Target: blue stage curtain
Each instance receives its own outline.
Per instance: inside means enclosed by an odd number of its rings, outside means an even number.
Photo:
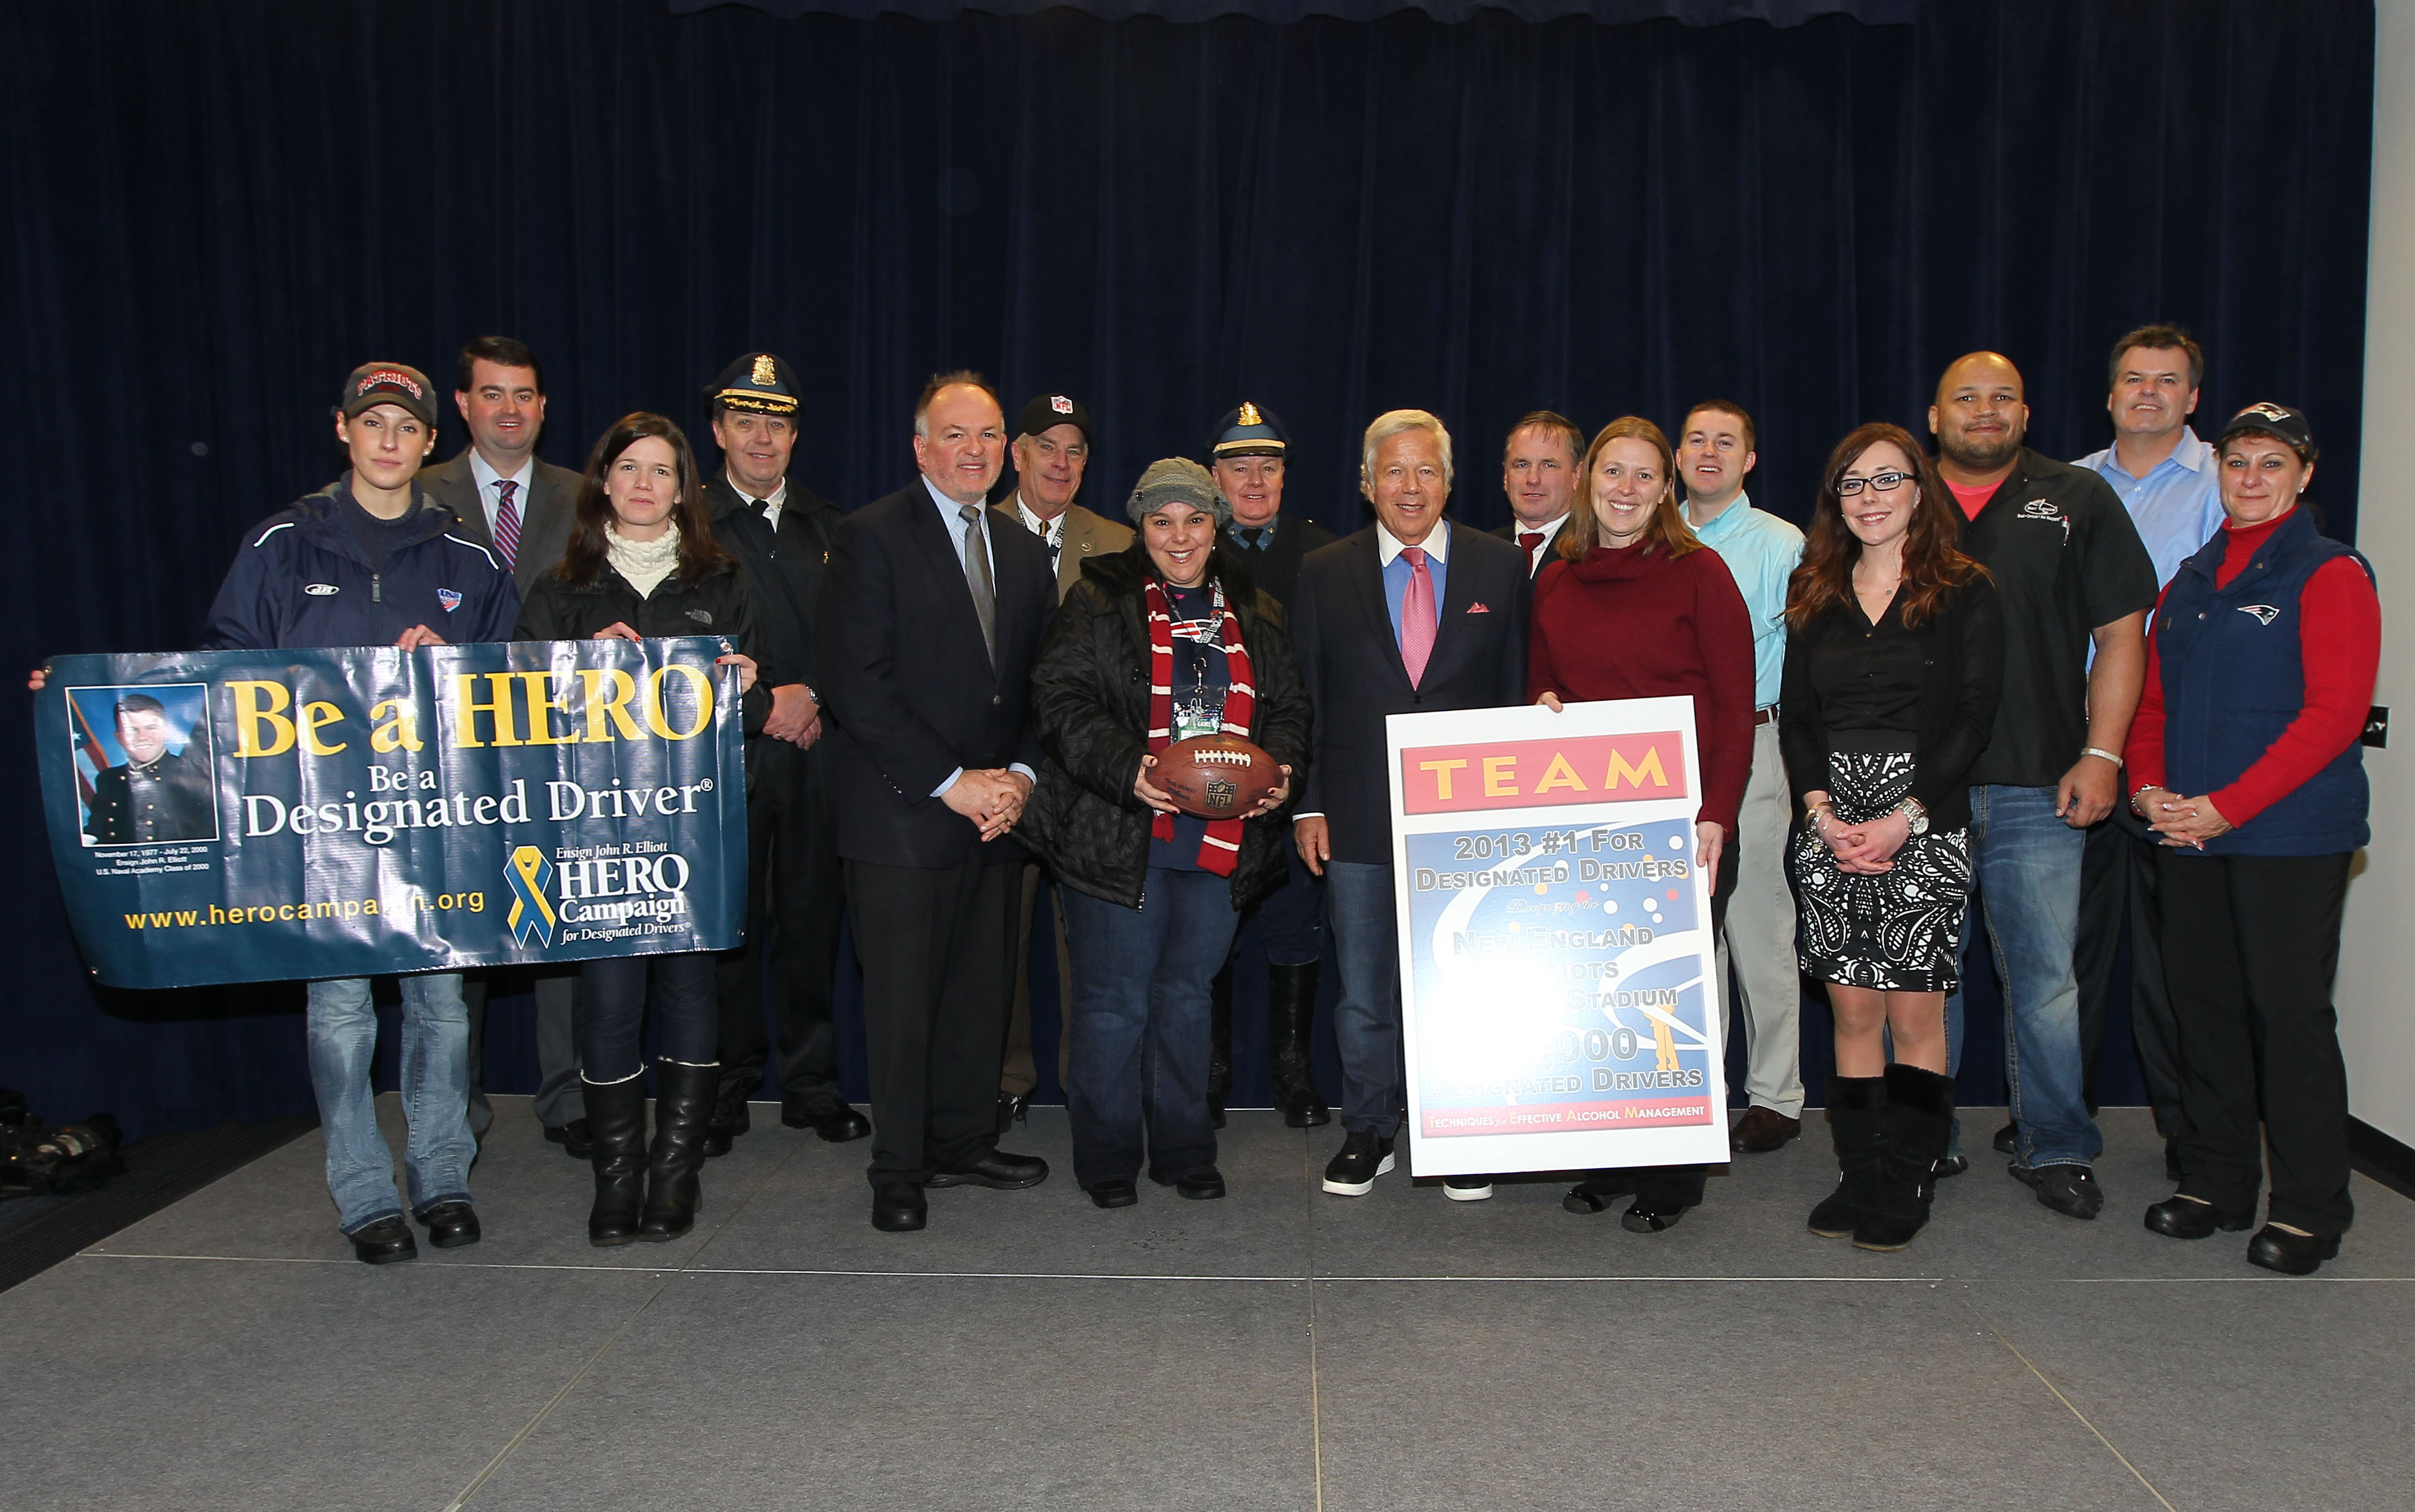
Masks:
[[[1148,459],[1202,450],[1212,417],[1246,396],[1279,411],[1298,443],[1288,502],[1341,531],[1358,527],[1357,436],[1384,408],[1431,407],[1458,432],[1459,515],[1478,526],[1505,519],[1492,448],[1518,414],[1548,405],[1591,427],[1629,411],[1671,423],[1707,395],[1741,400],[1761,421],[1759,502],[1799,518],[1832,441],[1865,419],[1924,425],[1941,365],[1978,346],[2006,351],[2028,373],[2038,445],[2065,457],[2104,445],[2108,343],[2147,319],[2187,322],[2210,349],[2206,416],[2266,397],[2304,404],[2326,447],[2319,494],[2335,531],[2354,531],[2375,13],[2364,0],[2111,6],[2086,0],[1924,6],[1911,27],[1827,16],[1783,27],[1391,14],[1377,22],[1111,21],[1082,13],[784,20],[741,6],[674,17],[661,0],[437,0],[413,6],[94,0],[0,7],[0,153],[9,190],[0,249],[0,407],[17,438],[18,571],[0,609],[13,666],[51,653],[189,646],[243,529],[339,472],[328,412],[343,374],[367,357],[406,359],[442,378],[463,339],[491,330],[528,339],[548,364],[548,457],[573,466],[613,416],[661,408],[701,433],[701,386],[742,350],[780,350],[807,387],[798,475],[851,507],[909,476],[908,406],[926,374],[961,363],[998,378],[1012,402],[1042,387],[1081,395],[1101,426],[1086,498],[1112,515]],[[55,1118],[112,1108],[136,1131],[309,1106],[291,988],[134,996],[95,993],[67,935],[37,811],[25,703],[0,711],[0,770],[23,806],[4,838],[12,968],[0,997],[0,1075]],[[505,1010],[491,1029],[490,1085],[531,1085],[524,1014]],[[1974,1034],[1965,1095],[1984,1101],[1997,1050]]]

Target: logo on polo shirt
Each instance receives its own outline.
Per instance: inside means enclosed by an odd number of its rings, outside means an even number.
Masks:
[[[2070,537],[2071,520],[2049,500],[2038,499],[2024,502],[2020,511],[2021,517],[2059,524],[2062,529],[2065,541]]]
[[[456,611],[463,600],[463,594],[459,591],[447,589],[438,589],[436,595],[442,607],[447,613]]]
[[[2277,619],[2280,612],[2276,606],[2261,604],[2238,606],[2239,612],[2250,615],[2258,621],[2260,624],[2268,626]]]
[[[306,594],[312,596],[333,596],[340,591],[337,584],[314,582],[306,585],[304,591]]]

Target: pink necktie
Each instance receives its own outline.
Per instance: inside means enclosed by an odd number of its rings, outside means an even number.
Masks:
[[[1401,649],[1404,667],[1413,687],[1419,685],[1433,647],[1437,632],[1437,617],[1432,579],[1424,551],[1418,547],[1404,547],[1401,554],[1410,561],[1412,575],[1403,597],[1401,636]]]
[[[520,522],[515,501],[518,484],[510,480],[498,480],[498,488],[501,502],[493,538],[507,568],[515,567],[520,533]]]

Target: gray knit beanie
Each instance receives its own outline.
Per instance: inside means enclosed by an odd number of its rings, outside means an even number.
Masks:
[[[1211,516],[1220,529],[1230,522],[1231,509],[1208,470],[1188,458],[1171,457],[1154,462],[1143,472],[1128,502],[1128,516],[1136,525],[1147,516],[1172,504],[1190,503]]]

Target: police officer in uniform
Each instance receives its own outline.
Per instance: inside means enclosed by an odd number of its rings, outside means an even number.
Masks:
[[[756,352],[738,357],[706,393],[712,431],[725,467],[703,489],[716,539],[736,558],[755,606],[773,707],[762,732],[747,741],[750,923],[744,946],[722,957],[719,986],[721,1085],[705,1143],[708,1155],[720,1155],[749,1127],[748,1099],[760,1085],[773,1046],[763,1004],[763,978],[772,978],[783,1122],[839,1144],[869,1135],[871,1125],[839,1093],[832,1019],[834,978],[844,892],[828,789],[814,621],[825,561],[841,514],[834,505],[788,476],[798,434],[799,384],[790,367],[771,352]]]
[[[169,750],[172,733],[162,703],[147,694],[130,694],[113,705],[117,741],[128,761],[100,771],[84,833],[98,846],[207,839],[216,834],[216,818],[204,726],[197,725],[183,750]]]
[[[1274,412],[1246,399],[1215,426],[1209,443],[1212,472],[1233,513],[1225,546],[1245,567],[1255,586],[1275,599],[1288,617],[1304,554],[1336,540],[1333,533],[1303,516],[1281,513],[1288,450],[1287,432]],[[1256,906],[1268,976],[1268,1053],[1277,1105],[1291,1128],[1328,1124],[1331,1113],[1311,1080],[1309,1046],[1320,980],[1324,879],[1310,873],[1294,851],[1288,883]],[[1233,961],[1229,959],[1212,982],[1209,1103],[1213,1122],[1221,1129],[1231,1079],[1231,1010]]]

